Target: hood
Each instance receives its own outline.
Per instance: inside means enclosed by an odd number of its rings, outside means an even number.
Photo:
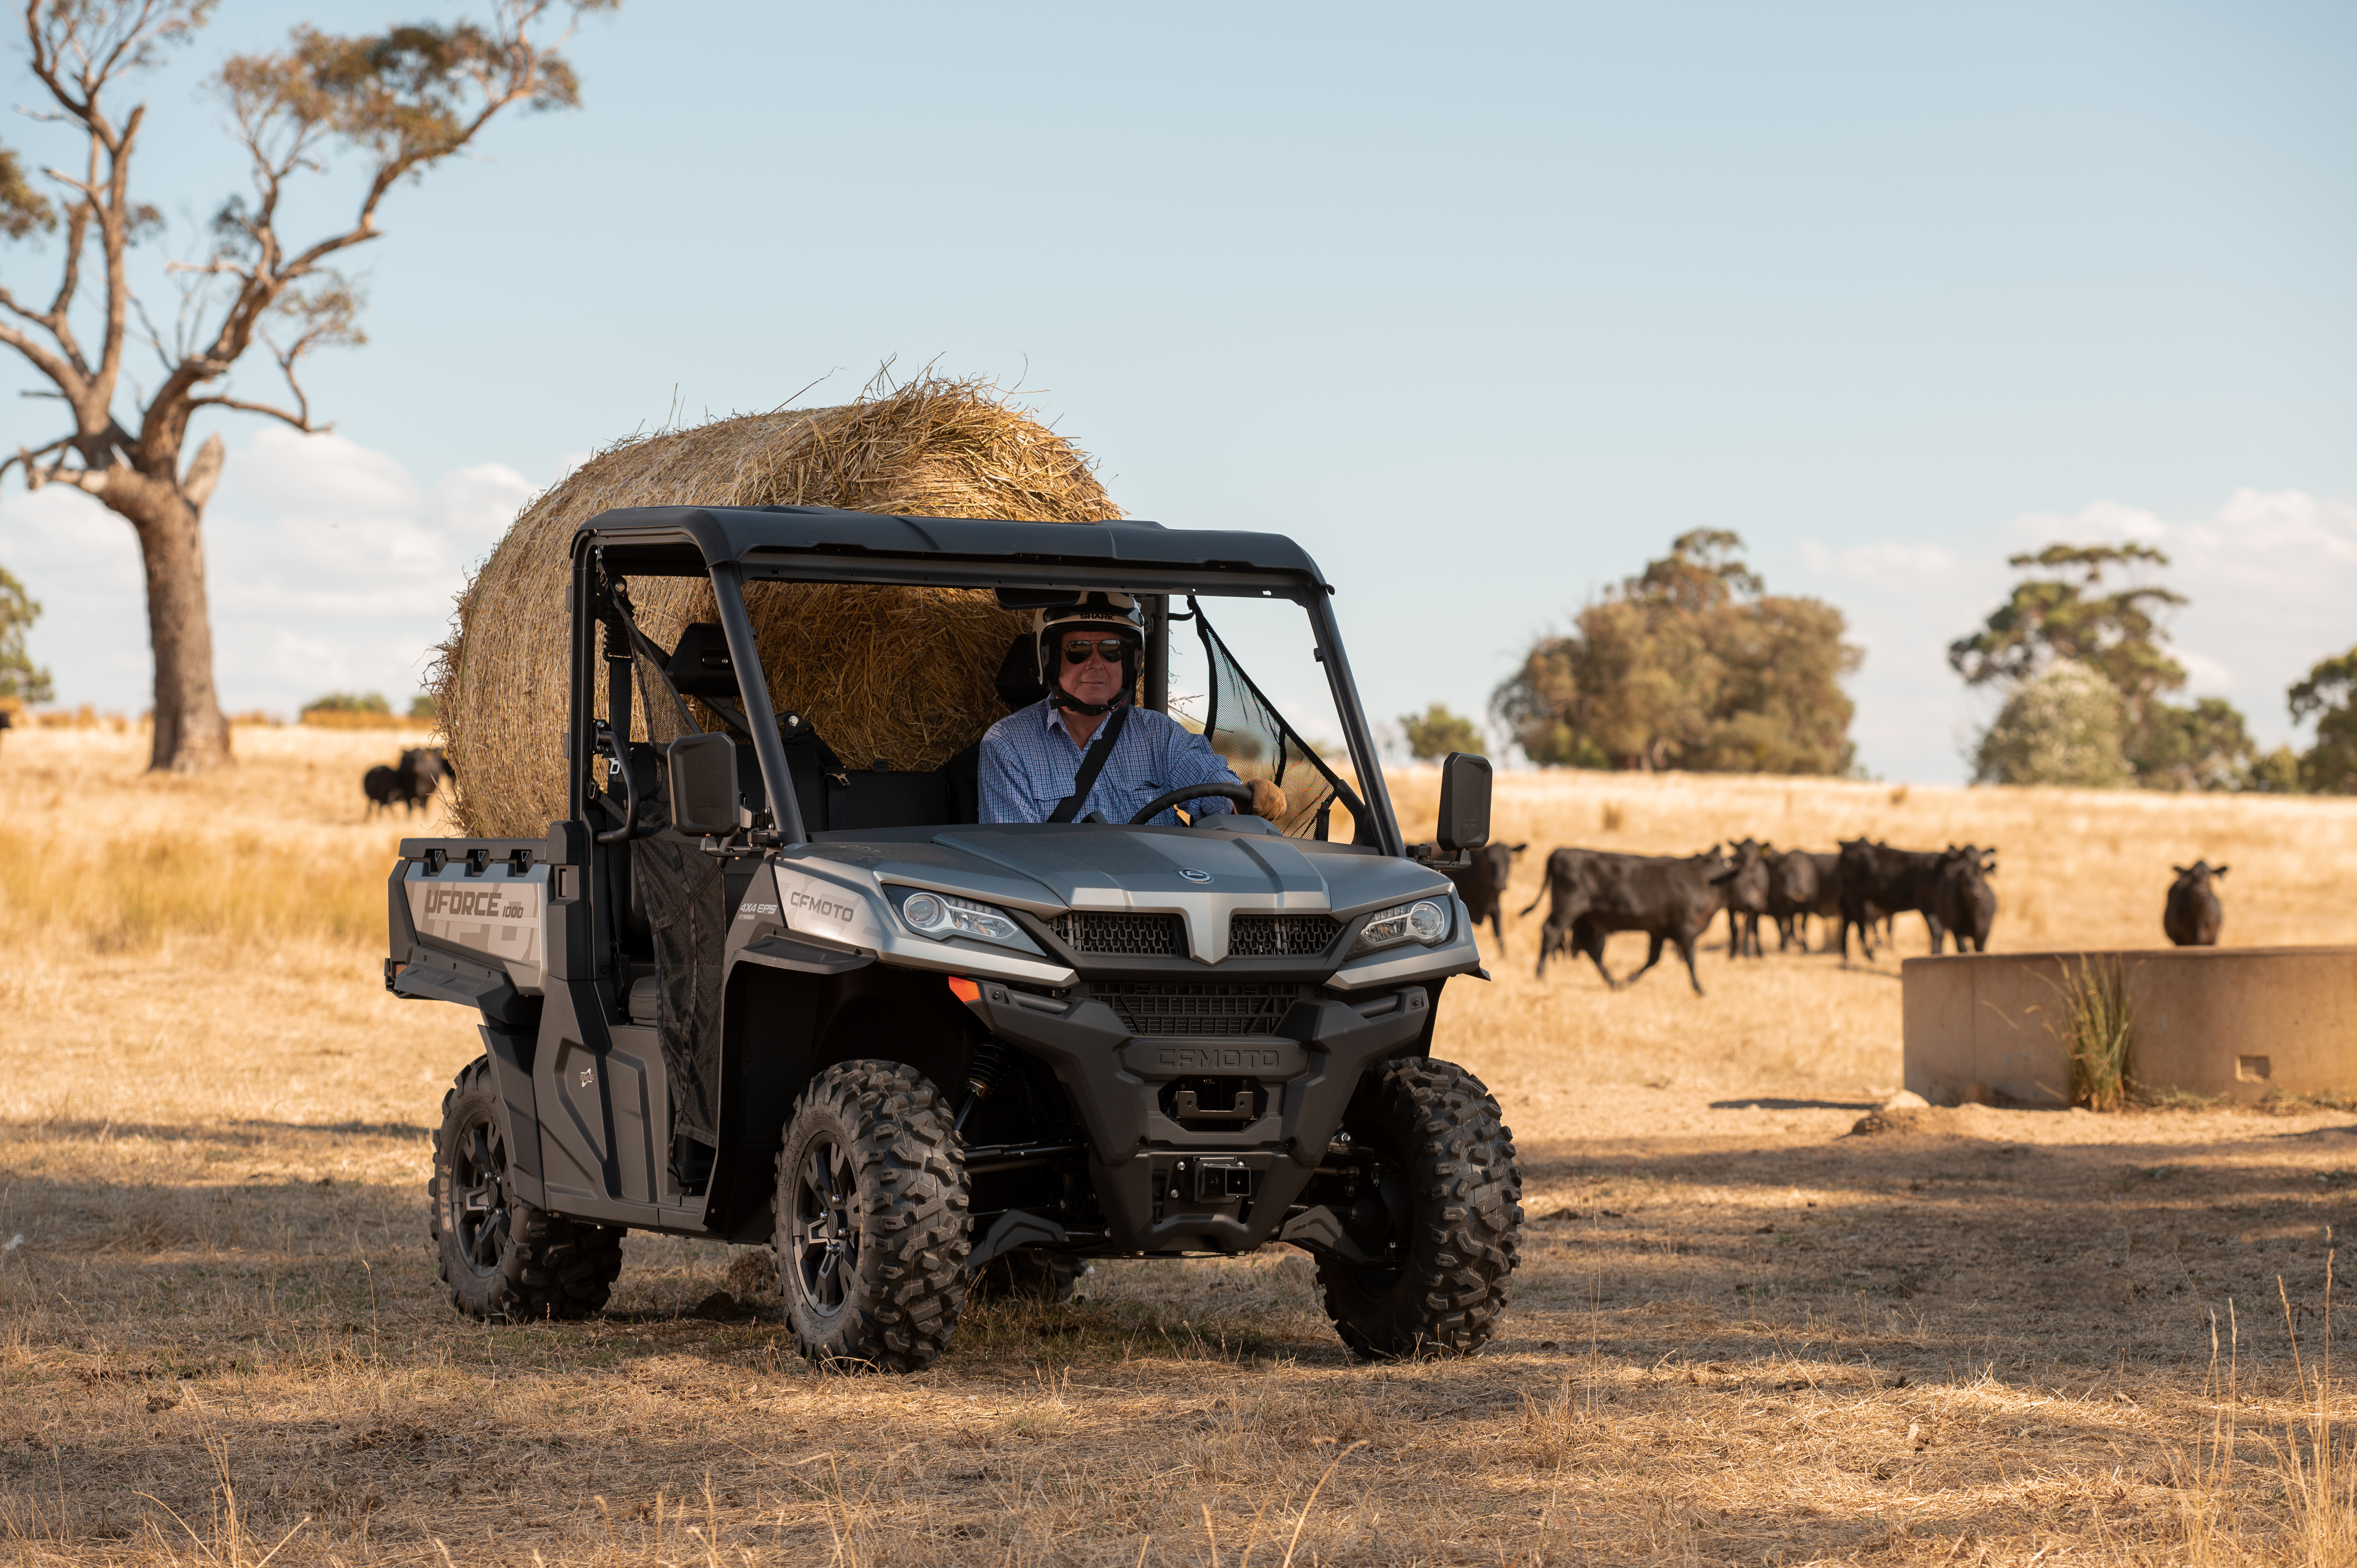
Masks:
[[[1238,910],[1346,916],[1448,890],[1446,877],[1414,862],[1347,846],[1231,831],[1087,824],[1008,824],[949,830],[922,842],[825,844],[828,857],[855,858],[882,882],[929,886],[1047,916],[1067,911],[1178,914],[1188,922],[1190,951],[1203,963],[1225,959],[1231,915]]]

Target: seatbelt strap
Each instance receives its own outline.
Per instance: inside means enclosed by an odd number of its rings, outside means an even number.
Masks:
[[[1115,709],[1084,757],[1079,772],[1075,777],[1073,792],[1060,801],[1046,821],[1060,823],[1072,822],[1093,788],[1112,753],[1133,705],[1125,703]]]
[[[646,663],[652,666],[672,701],[683,727],[689,735],[703,733],[668,672],[669,659],[640,630],[624,581],[619,575],[608,575],[606,583],[609,601],[631,647]],[[597,553],[597,565],[604,574],[602,547]]]

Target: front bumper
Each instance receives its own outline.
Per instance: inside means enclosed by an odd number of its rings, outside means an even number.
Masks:
[[[1084,993],[1052,998],[985,979],[970,1006],[994,1034],[1049,1064],[1067,1088],[1087,1132],[1089,1171],[1105,1221],[1104,1249],[1122,1252],[1245,1251],[1269,1240],[1321,1163],[1366,1067],[1419,1043],[1430,1026],[1434,997],[1421,984],[1342,1001],[1305,986],[1272,1031],[1222,1037],[1139,1036],[1108,1002]],[[1174,1115],[1174,1082],[1206,1079],[1250,1089],[1222,1090],[1216,1112],[1252,1094],[1250,1114],[1232,1128],[1207,1129],[1204,1116]]]

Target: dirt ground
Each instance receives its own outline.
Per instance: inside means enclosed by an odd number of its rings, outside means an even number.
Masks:
[[[2340,1376],[2328,1370],[2328,1263],[2357,1189],[2357,1115],[2333,1110],[1874,1112],[1900,1079],[1897,972],[1795,954],[1740,966],[1706,953],[1702,999],[1665,970],[1617,995],[1584,969],[1529,976],[1534,925],[1512,925],[1494,982],[1451,983],[1440,1047],[1491,1082],[1518,1135],[1530,1221],[1503,1334],[1475,1358],[1368,1368],[1348,1359],[1318,1308],[1310,1261],[1284,1248],[1230,1261],[1099,1263],[1073,1305],[975,1307],[944,1362],[906,1380],[830,1375],[799,1362],[776,1320],[715,1303],[742,1250],[633,1235],[613,1310],[591,1324],[484,1328],[447,1309],[424,1244],[427,1133],[445,1083],[479,1047],[457,1010],[391,1000],[364,939],[305,933],[303,897],[359,923],[400,824],[367,823],[342,796],[380,740],[242,735],[239,779],[205,793],[147,784],[102,745],[0,751],[0,1555],[26,1563],[398,1563],[1261,1564],[2322,1563],[2357,1560]],[[202,905],[214,861],[166,864],[115,887],[78,820],[144,832],[199,803],[257,881],[245,904]],[[292,861],[318,879],[310,894],[259,886]],[[2007,897],[2076,897],[2009,869]],[[2318,1422],[2332,1434],[2326,1475],[2313,1476]]]

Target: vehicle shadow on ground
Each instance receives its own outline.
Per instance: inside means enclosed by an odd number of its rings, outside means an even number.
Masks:
[[[420,1123],[361,1122],[306,1122],[248,1118],[160,1123],[106,1120],[45,1118],[0,1122],[0,1149],[12,1143],[70,1142],[136,1137],[167,1142],[254,1144],[273,1135],[319,1137],[379,1137],[411,1142],[429,1136],[433,1129]]]
[[[1878,1102],[1871,1101],[1835,1101],[1813,1099],[1808,1100],[1770,1097],[1749,1098],[1710,1101],[1709,1109],[1721,1111],[1755,1109],[1780,1111],[1827,1110],[1865,1112],[1876,1109]]]

